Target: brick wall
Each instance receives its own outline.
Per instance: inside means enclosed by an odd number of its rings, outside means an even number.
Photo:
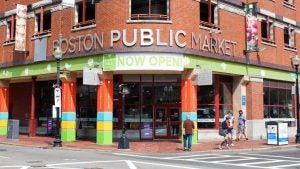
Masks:
[[[262,79],[259,80],[262,80],[258,82],[254,80],[249,82],[246,87],[246,92],[247,98],[246,102],[247,108],[247,119],[250,120],[257,120],[264,119],[263,106],[263,84]]]

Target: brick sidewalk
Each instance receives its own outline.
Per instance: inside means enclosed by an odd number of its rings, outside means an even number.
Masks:
[[[130,152],[141,153],[178,153],[182,152],[182,144],[178,141],[158,141],[130,141]],[[23,146],[29,146],[47,148],[52,148],[53,140],[54,142],[54,137],[41,137],[43,136],[30,137],[26,135],[20,135],[19,140],[15,140],[7,139],[6,137],[0,136],[0,144],[7,144]],[[295,142],[295,138],[289,138],[289,145],[278,146],[276,145],[267,145],[267,140],[253,140],[234,142],[234,146],[231,147],[231,151],[237,151],[259,149],[275,149],[283,147],[294,147],[299,146]],[[78,140],[74,142],[63,142],[62,144],[64,149],[88,150],[111,151],[120,151],[118,148],[118,142],[115,142],[111,145],[96,145],[95,141],[87,140]],[[222,151],[228,151],[227,149],[219,150],[218,147],[221,141],[211,141],[199,140],[199,143],[192,146],[192,152],[199,151],[207,152]]]

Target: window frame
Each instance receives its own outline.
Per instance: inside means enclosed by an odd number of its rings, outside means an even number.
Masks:
[[[295,9],[295,0],[283,0],[283,6],[293,9]]]
[[[220,30],[219,23],[219,16],[218,11],[219,13],[218,7],[216,3],[212,2],[212,0],[200,0],[199,3],[199,10],[200,24],[199,22],[200,27],[204,28],[215,29]],[[201,4],[207,4],[207,10],[208,8],[207,14],[208,18],[206,19],[209,21],[205,21],[201,20]]]
[[[51,13],[50,9],[46,9],[45,7],[40,7],[40,9],[35,12],[35,29],[34,27],[35,32],[32,37],[37,37],[50,34],[51,33],[52,25],[52,11]],[[45,19],[45,15],[48,15],[50,12],[50,29],[45,29],[45,25],[48,21],[49,20]]]
[[[262,19],[261,24],[261,35],[262,41],[268,43],[273,44],[277,43],[275,41],[275,31],[273,19],[272,21],[268,15],[265,19]],[[266,37],[263,37],[264,32],[263,29],[266,29]],[[265,24],[265,28],[263,27],[263,23]]]
[[[16,15],[14,15],[16,14],[12,15],[6,19],[6,41],[5,39],[4,44],[13,43],[15,42],[16,26]]]
[[[86,7],[88,7],[88,5],[87,4],[93,0],[77,0],[76,2],[75,0],[75,4],[74,13],[75,13],[74,18],[74,26],[72,26],[72,29],[76,29],[84,27],[89,27],[87,26],[95,25],[96,23],[96,0],[94,0],[93,8],[94,6],[94,18],[92,19],[87,20],[87,12]],[[79,21],[80,5],[78,4],[82,4],[81,12],[83,14],[81,15],[82,21]]]
[[[296,41],[295,41],[296,39],[295,28],[294,28],[290,25],[286,26],[283,29],[283,34],[284,38],[283,39],[284,47],[287,49],[297,50],[296,45]]]
[[[136,21],[151,22],[156,21],[163,22],[170,21],[170,0],[163,0],[166,1],[166,14],[151,14],[151,0],[146,0],[144,1],[148,1],[148,13],[134,14],[133,13],[133,0],[130,0],[129,3],[129,21]],[[157,18],[159,19],[156,19]]]

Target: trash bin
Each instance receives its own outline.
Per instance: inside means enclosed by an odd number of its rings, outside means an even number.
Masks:
[[[288,144],[288,124],[283,122],[271,121],[266,123],[267,127],[267,144],[278,145],[284,145]]]
[[[7,138],[10,139],[17,139],[15,140],[19,139],[19,120],[8,120],[8,127]]]

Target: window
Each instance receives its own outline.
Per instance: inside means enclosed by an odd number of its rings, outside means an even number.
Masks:
[[[46,11],[45,12],[43,7],[41,7],[39,13],[38,12],[35,16],[35,34],[32,36],[41,35],[47,34],[51,32],[51,14],[50,10]]]
[[[264,80],[264,118],[292,118],[294,117],[292,111],[293,110],[292,87],[293,83],[289,83],[283,82],[278,81]]]
[[[294,1],[295,0],[284,0],[283,2],[284,6],[290,7],[291,8],[295,8]]]
[[[217,5],[212,3],[211,0],[207,0],[207,1],[202,0],[201,2],[200,0],[200,25],[211,28],[218,28],[218,20]]]
[[[73,28],[82,27],[91,25],[95,24],[95,4],[94,0],[83,0],[81,1],[76,3],[75,16],[75,26],[73,26]]]
[[[294,29],[289,26],[290,27],[285,27],[284,30],[284,44],[286,48],[289,48],[296,49],[295,44],[295,29]]]
[[[214,129],[214,128],[218,127],[218,122],[224,121],[223,120],[225,113],[230,110],[231,111],[233,106],[232,97],[232,77],[226,76],[221,76],[215,75],[214,77],[214,81],[213,85],[207,86],[198,86],[197,95],[198,100],[197,101],[197,116],[198,128]]]
[[[169,14],[169,0],[131,0],[131,20],[168,20],[170,19]]]
[[[16,24],[16,20],[15,15],[12,15],[7,21],[6,39],[5,43],[12,42],[15,40],[15,36]]]
[[[274,31],[274,27],[273,22],[270,21],[269,17],[267,17],[266,20],[262,20],[261,23],[261,36],[263,41],[269,43],[275,44]]]

